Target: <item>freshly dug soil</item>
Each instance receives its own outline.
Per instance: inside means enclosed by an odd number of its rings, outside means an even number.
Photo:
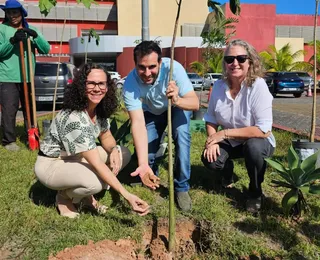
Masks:
[[[140,244],[128,239],[121,239],[117,241],[105,240],[95,243],[89,241],[88,245],[78,245],[74,247],[65,249],[59,252],[55,256],[50,255],[49,260],[67,260],[71,259],[92,260],[132,260],[155,259],[159,260],[182,259],[189,259],[197,253],[197,249],[200,238],[200,233],[199,228],[191,221],[186,219],[180,220],[176,223],[176,234],[175,257],[167,251],[168,245],[168,221],[164,219],[161,219],[155,222],[151,222],[146,225],[142,243]]]

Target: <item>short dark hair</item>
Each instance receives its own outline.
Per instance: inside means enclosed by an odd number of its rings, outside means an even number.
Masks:
[[[137,63],[138,57],[143,57],[152,53],[153,52],[157,53],[158,55],[158,62],[160,63],[162,55],[162,53],[161,49],[158,44],[154,41],[142,41],[141,43],[137,45],[134,49],[134,61],[136,65]]]
[[[88,107],[88,98],[86,92],[86,82],[88,74],[90,73],[92,69],[98,69],[104,71],[107,76],[107,82],[108,90],[105,96],[97,106],[96,111],[97,117],[103,119],[109,118],[116,110],[118,106],[118,101],[115,84],[111,79],[110,75],[108,74],[103,66],[97,63],[88,63],[83,65],[75,75],[72,84],[66,87],[64,95],[63,109],[68,109],[78,111],[82,111]]]

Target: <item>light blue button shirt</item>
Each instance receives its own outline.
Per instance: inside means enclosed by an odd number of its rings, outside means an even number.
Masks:
[[[262,132],[267,133],[268,131],[272,131],[273,116],[272,115],[272,102],[273,98],[269,91],[268,87],[263,78],[257,78],[250,88],[243,83],[242,82],[241,89],[234,100],[230,95],[230,91],[228,86],[224,80],[219,80],[215,82],[210,98],[208,109],[204,117],[205,121],[219,126],[219,125],[226,129],[228,128],[232,129],[253,126],[257,126]],[[228,141],[233,147],[240,144],[245,141],[232,139]],[[267,139],[274,148],[276,145],[275,139],[272,133]]]
[[[162,63],[159,72],[159,74],[154,84],[150,85],[143,83],[143,82],[138,75],[136,69],[133,69],[128,75],[125,81],[123,89],[123,96],[125,105],[128,111],[142,109],[156,115],[160,115],[167,110],[168,102],[166,94],[166,90],[169,82],[170,60],[169,58],[162,58]],[[187,75],[186,71],[180,63],[173,61],[173,79],[176,83],[179,88],[179,96],[182,97],[189,92],[193,90],[193,87],[190,80]]]

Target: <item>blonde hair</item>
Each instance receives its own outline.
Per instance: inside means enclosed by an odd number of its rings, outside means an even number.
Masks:
[[[235,46],[239,46],[243,47],[246,51],[248,56],[249,68],[246,77],[245,81],[246,85],[250,87],[253,83],[258,77],[263,77],[264,75],[264,68],[262,64],[261,59],[254,47],[247,42],[240,39],[235,39],[230,42],[226,48],[224,52],[224,55],[226,55],[231,47]],[[226,68],[226,64],[227,63],[223,62],[223,76],[226,81],[228,81],[228,74]]]

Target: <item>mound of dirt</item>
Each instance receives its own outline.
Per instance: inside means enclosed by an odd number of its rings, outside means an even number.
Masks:
[[[197,243],[199,242],[200,236],[199,228],[190,220],[179,220],[176,225],[175,257],[167,251],[168,245],[168,220],[161,219],[155,222],[151,222],[147,224],[144,233],[143,239],[141,244],[138,244],[131,240],[127,239],[122,239],[117,241],[105,240],[95,243],[89,241],[88,245],[78,245],[74,247],[65,249],[59,252],[55,256],[50,255],[49,260],[67,260],[71,259],[88,260],[86,259],[95,260],[105,259],[112,260],[132,260],[155,259],[160,260],[183,259],[189,259],[197,253]]]

